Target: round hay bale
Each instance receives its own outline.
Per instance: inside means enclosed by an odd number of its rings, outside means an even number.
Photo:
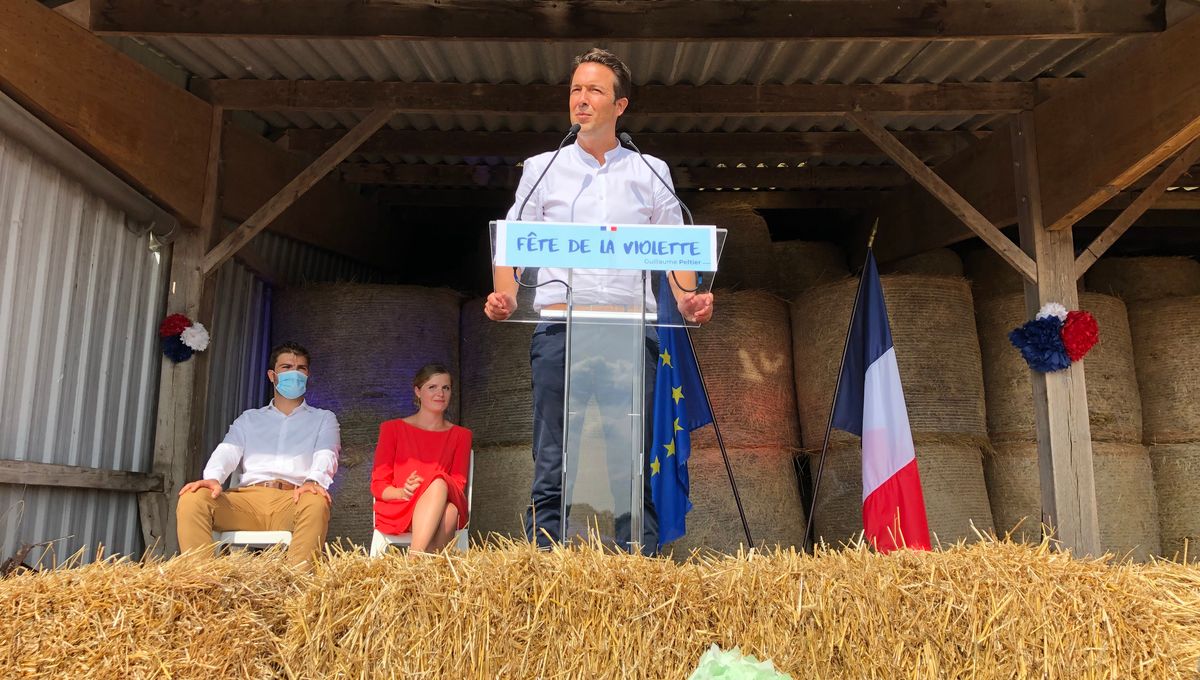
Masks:
[[[1200,363],[1195,352],[1200,343],[1200,295],[1147,301],[1133,305],[1128,309],[1137,377],[1141,395],[1145,441],[1150,444],[1200,441]]]
[[[473,430],[475,446],[503,446],[532,440],[532,395],[529,357],[530,341],[535,325],[524,323],[498,323],[487,319],[482,310],[484,298],[477,298],[463,304],[461,320],[461,375],[458,392],[462,407],[461,424]]]
[[[1100,329],[1100,340],[1083,361],[1092,441],[1140,442],[1142,434],[1142,411],[1133,359],[1132,341],[1125,305],[1115,297],[1093,293],[1083,293],[1080,297],[1080,308],[1090,311],[1096,318]],[[987,403],[988,430],[992,441],[1037,439],[1030,370],[1008,339],[1008,332],[1028,320],[1023,294],[1008,294],[977,302],[977,317]]]
[[[369,480],[380,422],[414,412],[410,381],[421,366],[435,361],[446,365],[456,379],[459,375],[459,295],[449,290],[418,287],[337,283],[285,288],[274,294],[272,309],[272,342],[295,340],[311,351],[312,377],[306,397],[315,406],[332,410],[340,421],[342,448],[339,470],[330,493],[334,497],[329,530],[330,542],[342,537],[362,546],[370,540],[373,518]],[[458,394],[456,390],[451,407],[451,419],[457,415]]]
[[[729,206],[698,211],[695,218],[697,224],[711,224],[728,230],[719,264],[719,270],[715,279],[715,285],[721,288],[746,289],[768,289],[774,282],[774,271],[772,267],[772,244],[769,230],[765,220],[749,206]]]
[[[713,320],[692,333],[711,402],[727,448],[748,448],[793,449],[800,447],[800,433],[797,415],[793,379],[790,329],[787,303],[768,293],[760,291],[741,291],[719,294]],[[704,428],[693,435],[692,448],[717,446],[712,428]]]
[[[971,280],[973,297],[978,301],[1001,295],[1024,292],[1024,280],[1022,276],[990,248],[969,252],[963,259],[966,276]],[[1081,279],[1077,284],[1077,289],[1081,294],[1085,288]]]
[[[961,434],[981,440],[986,439],[982,369],[971,296],[966,281],[959,278],[913,275],[895,275],[882,277],[890,324],[912,430],[916,433]],[[792,304],[793,362],[801,429],[806,449],[819,448],[829,413],[849,317],[858,284],[854,279],[815,288],[799,296]],[[853,436],[838,433],[834,441],[857,441]]]
[[[972,527],[982,533],[993,530],[992,512],[985,487],[980,448],[975,445],[952,441],[931,440],[917,442],[917,458],[931,539],[944,544],[965,540],[969,542],[978,539]],[[819,488],[815,519],[817,534],[828,544],[837,545],[858,536],[862,530],[862,477],[861,448],[851,446],[839,446],[830,448]],[[816,464],[815,457],[812,463],[815,476]]]
[[[771,548],[777,546],[803,548],[805,526],[805,513],[793,464],[794,450],[727,448],[751,533],[756,545]],[[719,448],[693,448],[689,458],[690,499],[694,509],[687,514],[687,534],[667,548],[677,557],[685,557],[691,550],[699,548],[732,554],[745,544],[745,535]]]
[[[845,254],[840,247],[832,243],[793,240],[772,243],[773,269],[775,276],[775,291],[790,300],[800,293],[815,286],[840,280],[849,277]]]
[[[1159,516],[1149,453],[1141,443],[1093,442],[1093,470],[1102,550],[1143,562],[1160,552]],[[984,468],[989,496],[998,533],[1002,535],[1021,524],[1013,534],[1014,540],[1037,542],[1041,537],[1041,496],[1037,444],[1030,441],[1010,441],[994,443],[995,454],[985,457]]]
[[[971,280],[972,293],[976,300],[984,300],[996,296],[1014,293],[1023,293],[1024,287],[1022,276],[989,247],[967,253],[963,259],[966,276]]]
[[[1189,562],[1200,562],[1200,494],[1196,493],[1200,485],[1200,441],[1183,443],[1159,444],[1150,446],[1150,454],[1158,503],[1162,542],[1162,555],[1179,560],[1186,550]]]
[[[886,273],[916,274],[950,276],[960,277],[964,276],[964,266],[962,260],[957,253],[947,248],[938,248],[882,265],[881,272]]]
[[[470,532],[473,541],[482,541],[495,534],[520,540],[524,540],[523,516],[530,503],[530,493],[533,476],[533,463],[531,442],[522,445],[492,446],[475,449],[475,459]]]
[[[1189,257],[1112,257],[1098,259],[1083,277],[1089,290],[1117,296],[1128,302],[1138,302],[1168,297],[1200,295],[1200,263]]]

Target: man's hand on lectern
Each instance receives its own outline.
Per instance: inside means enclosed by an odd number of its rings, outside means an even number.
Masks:
[[[517,302],[515,298],[512,294],[500,292],[492,292],[485,301],[484,310],[487,317],[494,321],[503,321],[509,318],[517,310]]]
[[[687,322],[703,324],[711,320],[714,310],[713,293],[697,293],[687,292],[678,301],[678,309]]]

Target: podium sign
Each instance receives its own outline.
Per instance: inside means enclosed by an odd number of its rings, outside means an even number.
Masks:
[[[644,511],[650,494],[646,450],[650,443],[653,378],[659,360],[655,326],[689,326],[677,311],[677,301],[688,292],[709,292],[726,234],[714,226],[604,225],[498,221],[491,225],[496,290],[512,289],[517,278],[517,310],[509,321],[543,324],[534,333],[564,333],[562,496],[559,509],[561,524],[550,533],[567,542],[596,532],[607,545],[638,552],[657,535]]]
[[[497,266],[578,268],[618,270],[673,270],[714,272],[717,267],[717,229],[713,226],[611,225],[570,224],[542,222],[496,221],[494,262]]]

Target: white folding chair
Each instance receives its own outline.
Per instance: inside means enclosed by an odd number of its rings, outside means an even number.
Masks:
[[[412,533],[389,535],[375,529],[373,535],[370,551],[370,557],[380,557],[392,546],[407,548],[412,544]],[[466,481],[466,495],[468,515],[468,524],[456,532],[455,544],[458,550],[465,552],[469,549],[469,525],[472,502],[473,473],[474,463],[474,454],[473,449],[470,454],[468,474]]]
[[[212,539],[217,548],[218,552],[228,549],[266,549],[277,545],[290,546],[292,538],[292,531],[251,531],[239,530],[221,532],[213,531]],[[236,489],[240,478],[239,471],[235,470],[230,476],[229,489]]]

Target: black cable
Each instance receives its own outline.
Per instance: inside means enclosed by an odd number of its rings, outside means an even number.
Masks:
[[[690,210],[673,189],[645,158],[643,154],[633,141],[628,132],[621,132],[618,140],[625,146],[635,152],[642,161],[663,186],[670,192],[687,216],[689,225],[694,227],[694,219]],[[679,289],[685,292],[696,292],[700,290],[699,276],[697,276],[697,284],[695,288],[686,288],[679,283],[675,272],[673,269],[670,273],[671,278]]]

